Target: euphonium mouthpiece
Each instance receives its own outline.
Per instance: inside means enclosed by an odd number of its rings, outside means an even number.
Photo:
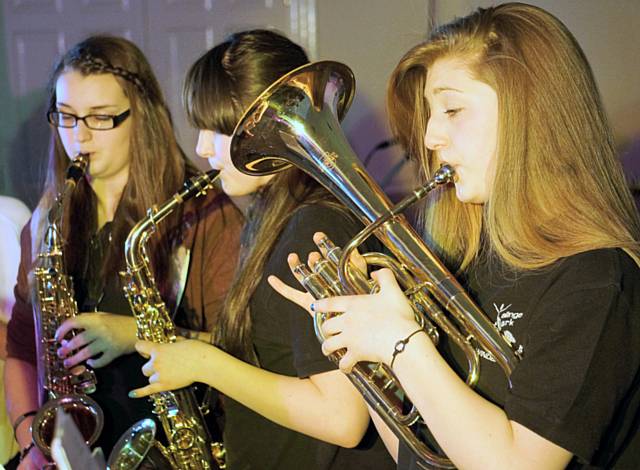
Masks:
[[[451,166],[444,164],[436,171],[431,179],[423,186],[415,190],[408,196],[393,207],[385,218],[378,223],[380,224],[385,221],[391,216],[399,215],[404,212],[407,208],[423,198],[432,190],[439,186],[455,182],[456,175],[455,172]]]
[[[433,179],[438,185],[450,183],[454,183],[456,175],[455,172],[451,166],[444,163],[434,174]]]

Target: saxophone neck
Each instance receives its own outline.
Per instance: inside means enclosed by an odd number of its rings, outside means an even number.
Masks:
[[[58,224],[54,222],[49,224],[46,230],[43,241],[45,246],[48,253],[53,253],[62,252],[63,240],[59,230]]]
[[[149,237],[156,229],[155,221],[152,214],[158,209],[154,206],[148,210],[148,215],[137,223],[127,236],[124,249],[125,259],[127,270],[131,272],[138,270],[142,266],[146,264],[146,256],[144,248],[146,245],[146,241]]]
[[[130,232],[125,243],[125,258],[128,269],[135,270],[147,263],[145,251],[145,247],[148,239],[157,229],[158,224],[173,212],[178,206],[195,197],[205,194],[213,185],[217,179],[219,171],[212,170],[211,171],[197,175],[185,181],[181,190],[177,192],[165,202],[159,206],[153,206],[148,209],[146,216],[136,224]]]
[[[44,239],[45,245],[50,248],[55,247],[61,249],[63,243],[60,228],[63,221],[64,209],[67,205],[67,203],[79,181],[85,174],[89,163],[89,155],[80,153],[74,158],[67,168],[66,175],[63,185],[56,197],[47,215],[48,227]]]

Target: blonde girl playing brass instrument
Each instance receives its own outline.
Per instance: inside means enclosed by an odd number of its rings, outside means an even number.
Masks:
[[[416,46],[403,57],[390,78],[388,101],[392,127],[408,151],[420,164],[426,179],[443,163],[451,165],[458,176],[453,189],[432,195],[422,210],[425,237],[522,358],[511,375],[511,388],[491,355],[482,354],[479,385],[471,390],[455,372],[465,370],[464,357],[445,346],[437,349],[418,324],[392,273],[384,268],[374,274],[382,290],[376,295],[338,297],[316,301],[272,278],[269,282],[287,297],[316,312],[344,312],[324,323],[324,354],[346,348],[340,367],[346,373],[359,361],[379,361],[391,366],[439,445],[457,467],[486,469],[635,468],[640,457],[637,429],[640,373],[640,222],[615,153],[611,134],[589,64],[572,35],[560,21],[539,7],[513,3],[477,11],[437,29],[426,43]],[[416,469],[415,458],[392,436],[385,438],[401,469]]]

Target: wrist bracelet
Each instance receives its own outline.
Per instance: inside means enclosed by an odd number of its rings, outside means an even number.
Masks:
[[[413,336],[420,332],[425,331],[421,328],[419,328],[407,336],[407,337],[396,342],[394,348],[390,365],[390,367],[392,370],[396,357],[405,350],[407,344]]]
[[[31,416],[33,416],[37,414],[37,410],[31,410],[20,415],[16,420],[12,427],[13,427],[14,437],[20,424],[26,419]]]
[[[19,461],[22,462],[22,461],[28,454],[34,446],[34,442],[31,442],[30,444],[20,450],[20,452]]]

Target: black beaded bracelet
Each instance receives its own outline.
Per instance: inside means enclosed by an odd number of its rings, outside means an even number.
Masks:
[[[396,342],[394,348],[390,364],[390,368],[393,368],[394,363],[396,358],[398,354],[402,353],[405,349],[407,344],[413,336],[420,332],[425,331],[421,328],[419,328],[407,336],[407,337]]]
[[[15,435],[20,424],[26,419],[31,416],[33,416],[37,414],[37,410],[31,410],[20,415],[16,420],[13,425],[13,429],[14,435]]]
[[[28,454],[34,446],[34,442],[31,442],[29,445],[21,449],[20,452],[19,461],[22,462],[22,461]]]

